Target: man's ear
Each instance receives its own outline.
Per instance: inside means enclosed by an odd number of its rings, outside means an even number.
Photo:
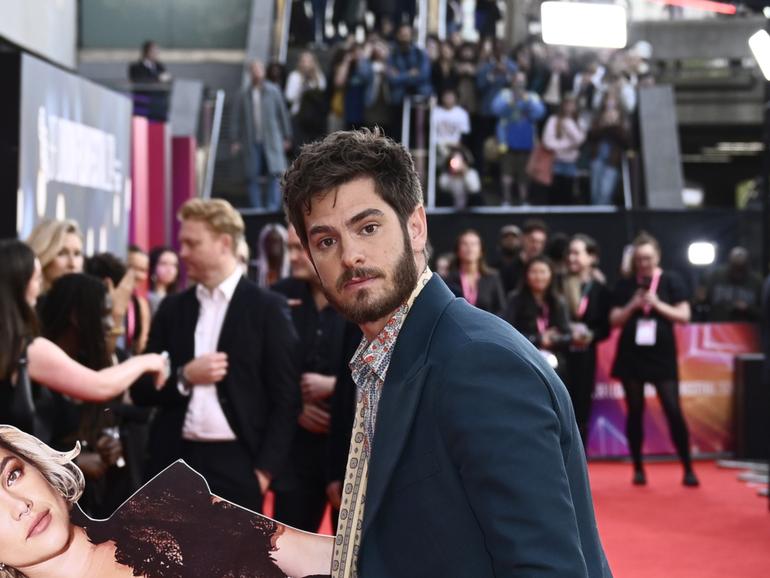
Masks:
[[[410,216],[407,222],[407,230],[412,247],[413,253],[418,254],[423,253],[426,247],[428,237],[427,230],[427,219],[424,206],[419,204]]]
[[[236,256],[236,251],[237,247],[232,236],[225,233],[220,233],[219,237],[223,245],[223,248],[226,253],[229,252]]]

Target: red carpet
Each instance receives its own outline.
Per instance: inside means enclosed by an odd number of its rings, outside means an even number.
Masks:
[[[695,467],[702,485],[698,488],[686,488],[681,485],[681,467],[674,463],[646,464],[648,484],[645,488],[631,486],[631,466],[626,463],[592,462],[589,467],[592,489],[600,533],[615,578],[770,578],[770,515],[766,499],[756,496],[756,490],[737,480],[738,470],[719,470],[713,462],[698,462]],[[320,532],[332,534],[328,507]],[[272,494],[268,494],[264,510],[269,516],[272,511]]]
[[[646,487],[631,486],[631,465],[624,463],[598,463],[590,463],[590,474],[599,530],[615,578],[767,578],[770,574],[770,515],[766,498],[759,498],[754,489],[737,480],[738,470],[719,470],[713,462],[698,462],[695,467],[702,485],[698,488],[686,488],[681,485],[681,467],[675,463],[646,464],[648,483]]]

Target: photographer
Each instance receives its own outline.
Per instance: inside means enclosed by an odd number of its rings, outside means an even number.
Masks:
[[[440,205],[451,205],[456,209],[463,209],[469,206],[477,206],[482,204],[481,192],[481,182],[478,172],[473,168],[471,154],[464,146],[458,145],[448,149],[447,157],[441,167],[438,182]]]

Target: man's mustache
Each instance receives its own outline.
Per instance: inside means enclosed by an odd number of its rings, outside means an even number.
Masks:
[[[356,278],[374,278],[385,277],[384,272],[378,269],[372,268],[353,268],[345,271],[338,279],[336,286],[337,291],[342,291],[345,285]]]

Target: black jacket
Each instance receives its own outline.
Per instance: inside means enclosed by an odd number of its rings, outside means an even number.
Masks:
[[[505,297],[499,274],[495,271],[491,271],[486,274],[482,274],[478,279],[477,299],[475,305],[478,308],[492,313],[497,315],[501,314],[505,306]],[[459,273],[455,271],[449,274],[447,278],[447,284],[451,286],[455,285],[462,288],[462,285]]]
[[[297,356],[297,338],[285,298],[275,293],[264,290],[246,279],[241,279],[235,289],[224,320],[217,350],[228,353],[228,375],[217,384],[218,398],[229,425],[252,457],[253,467],[275,475],[281,470],[288,456],[301,407],[301,394],[299,385]],[[164,299],[153,321],[147,348],[148,352],[169,352],[171,362],[171,374],[164,388],[158,391],[146,379],[132,387],[131,394],[136,404],[159,406],[159,411],[152,426],[149,446],[151,454],[148,474],[152,475],[181,457],[182,429],[190,397],[180,393],[177,386],[177,370],[194,358],[194,336],[200,306],[194,288]]]

